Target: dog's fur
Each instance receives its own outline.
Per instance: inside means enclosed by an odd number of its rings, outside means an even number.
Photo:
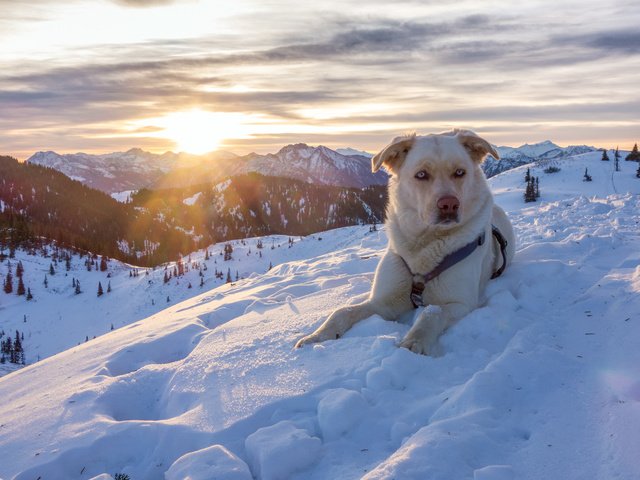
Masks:
[[[388,320],[395,320],[414,308],[409,297],[412,285],[412,272],[424,274],[434,269],[446,256],[472,241],[484,231],[486,240],[473,253],[426,284],[423,294],[424,305],[431,305],[422,311],[400,345],[421,354],[431,354],[441,333],[478,306],[487,282],[503,262],[499,247],[492,237],[492,224],[498,228],[507,241],[507,264],[511,262],[515,251],[515,238],[511,224],[503,210],[494,204],[492,195],[480,166],[489,153],[497,159],[498,154],[487,141],[468,130],[455,131],[436,135],[398,137],[372,159],[372,169],[375,173],[382,165],[391,173],[387,217],[388,248],[377,268],[371,293],[366,302],[337,309],[316,331],[298,341],[296,347],[339,337],[364,318],[377,314]],[[440,202],[446,198],[460,201],[456,208],[443,208]],[[420,171],[427,173],[427,179],[415,178]]]

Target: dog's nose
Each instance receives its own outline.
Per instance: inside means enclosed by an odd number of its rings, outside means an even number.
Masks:
[[[448,214],[457,212],[459,208],[460,204],[459,200],[454,196],[444,196],[438,200],[437,205],[438,209],[443,213],[447,213]]]

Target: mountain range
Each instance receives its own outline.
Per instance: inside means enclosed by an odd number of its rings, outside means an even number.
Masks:
[[[184,187],[198,183],[216,182],[228,177],[250,173],[257,173],[267,176],[282,177],[320,185],[361,188],[372,185],[386,185],[388,176],[383,172],[371,173],[370,157],[358,154],[343,154],[323,146],[313,147],[303,144],[287,145],[274,154],[261,155],[256,153],[240,156],[227,152],[215,152],[203,155],[167,152],[159,155],[134,148],[127,151],[96,155],[82,153],[72,154],[60,154],[49,151],[36,153],[28,159],[27,163],[53,168],[91,187],[110,193],[147,188],[151,189]]]
[[[28,159],[27,163],[53,168],[89,186],[111,194],[143,188],[157,189],[183,187],[199,183],[218,182],[228,177],[255,172],[265,176],[283,177],[319,185],[330,185],[342,187],[362,188],[372,185],[386,185],[389,176],[383,171],[372,173],[370,167],[371,154],[349,148],[334,150],[324,146],[313,147],[302,143],[285,146],[276,153],[263,155],[254,153],[242,156],[223,151],[201,155],[167,152],[163,154],[154,154],[135,148],[122,152],[94,155],[84,153],[70,154],[60,154],[49,151],[36,153]],[[549,141],[530,145],[526,144],[519,147],[496,147],[501,157],[500,162],[489,156],[483,167],[487,177],[536,160],[560,158],[596,150],[593,146],[571,146],[563,148]]]

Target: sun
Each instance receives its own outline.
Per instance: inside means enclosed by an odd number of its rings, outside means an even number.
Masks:
[[[178,151],[194,154],[202,154],[217,150],[225,139],[232,138],[244,138],[247,134],[247,126],[246,119],[244,114],[228,112],[211,112],[198,109],[171,113],[150,122],[160,128],[153,136],[166,138],[173,142]]]

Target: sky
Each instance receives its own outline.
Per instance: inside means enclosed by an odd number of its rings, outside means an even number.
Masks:
[[[496,145],[517,146],[549,139],[561,145],[582,144],[629,150],[640,138],[640,3],[636,0],[426,1],[335,1],[308,2],[276,0],[96,0],[0,0],[0,153],[25,159],[37,151],[104,153],[137,147],[159,153],[169,150],[199,153],[220,149],[240,154],[275,152],[284,145],[297,142],[378,151],[398,134],[413,131],[422,134],[469,127]]]

